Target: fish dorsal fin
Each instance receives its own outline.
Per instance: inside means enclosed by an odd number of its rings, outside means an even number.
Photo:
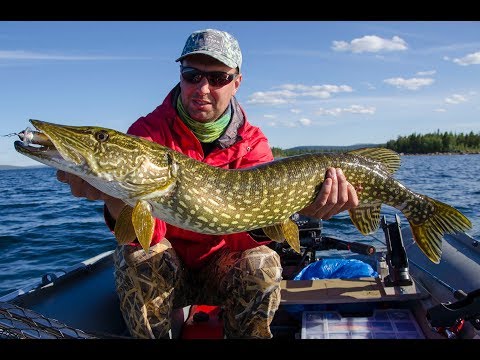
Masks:
[[[133,209],[132,216],[132,222],[138,241],[147,254],[148,253],[155,226],[155,219],[151,213],[151,207],[149,203],[144,200],[138,201]]]
[[[278,242],[282,242],[286,240],[293,250],[300,254],[300,247],[299,232],[297,224],[289,218],[282,223],[276,224],[262,228],[266,235],[272,240]]]
[[[376,204],[371,204],[363,205],[361,204],[358,206],[349,210],[350,217],[352,222],[356,227],[363,235],[367,235],[373,233],[378,229],[380,221],[380,217],[381,203]]]
[[[389,173],[392,174],[396,172],[399,169],[401,161],[400,155],[396,152],[392,150],[385,148],[362,148],[353,150],[347,152],[350,154],[359,155],[370,159],[380,163],[384,165]]]
[[[123,245],[132,242],[136,239],[136,234],[132,222],[132,214],[133,208],[127,205],[126,204],[121,211],[116,221],[114,229],[114,234],[117,240],[118,244]]]

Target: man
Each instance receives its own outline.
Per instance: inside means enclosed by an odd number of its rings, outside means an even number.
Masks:
[[[223,305],[225,334],[229,338],[271,338],[270,324],[280,302],[280,285],[282,270],[278,254],[267,246],[265,241],[259,243],[247,232],[228,235],[210,235],[200,234],[178,228],[156,218],[156,226],[149,253],[145,253],[137,242],[117,247],[115,254],[115,278],[122,313],[132,336],[143,338],[165,338],[171,327],[170,315],[173,309],[193,304]],[[231,169],[248,167],[274,160],[266,137],[260,129],[250,124],[244,111],[235,97],[242,81],[242,54],[237,40],[229,33],[212,29],[193,32],[188,38],[181,55],[176,61],[180,63],[180,82],[169,93],[162,104],[149,114],[133,123],[127,133],[147,138],[211,165]],[[356,193],[339,169],[329,169],[324,183],[315,201],[300,213],[306,215],[325,219],[359,204]],[[56,174],[59,180],[70,184],[73,195],[105,202],[104,212],[106,223],[113,231],[116,219],[125,205],[122,201],[102,193],[75,176],[60,171]]]

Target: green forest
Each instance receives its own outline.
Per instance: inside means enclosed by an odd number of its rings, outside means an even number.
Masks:
[[[395,140],[391,140],[386,143],[386,147],[401,153],[412,154],[447,153],[480,153],[480,133],[474,134],[473,131],[467,134],[454,134],[451,132],[440,133],[438,130],[436,133],[430,133],[422,135],[414,133],[404,137],[400,136]]]
[[[475,134],[473,131],[467,134],[462,133],[442,132],[438,131],[434,133],[420,134],[414,133],[407,136],[400,136],[395,140],[390,140],[384,144],[373,144],[354,146],[333,146],[329,148],[328,146],[309,146],[284,149],[276,147],[272,147],[272,151],[275,158],[296,155],[303,153],[320,152],[341,152],[362,147],[385,147],[400,153],[407,154],[421,154],[452,153],[465,154],[472,153],[476,154],[480,153],[480,133]]]

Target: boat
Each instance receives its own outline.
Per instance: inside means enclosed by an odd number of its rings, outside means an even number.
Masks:
[[[282,260],[283,276],[281,287],[281,303],[271,325],[274,340],[330,339],[480,339],[480,250],[479,241],[465,233],[453,234],[444,236],[442,259],[438,265],[429,261],[415,244],[409,226],[402,226],[399,215],[389,222],[385,216],[380,220],[385,237],[385,247],[375,247],[368,243],[348,241],[323,234],[321,221],[297,215],[301,238],[301,254],[294,253],[287,244],[272,243]],[[0,338],[19,339],[131,339],[119,309],[119,301],[115,291],[113,272],[113,251],[107,251],[77,264],[62,272],[46,274],[29,285],[0,297]],[[175,310],[172,315],[172,328],[169,334],[170,339],[224,339],[220,306],[193,304],[187,307]],[[370,266],[375,274],[334,278],[316,276],[309,279],[296,279],[301,271],[326,259],[345,261],[355,260]]]

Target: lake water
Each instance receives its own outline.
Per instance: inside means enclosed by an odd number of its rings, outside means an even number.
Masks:
[[[56,180],[56,170],[47,167],[0,171],[0,274],[0,296],[39,280],[46,273],[59,272],[86,259],[115,248],[116,240],[106,226],[103,219],[103,202],[76,198],[71,195],[68,186]],[[402,156],[402,165],[394,177],[412,190],[429,196],[452,205],[464,213],[475,226],[467,233],[480,240],[480,155],[426,155],[424,156]],[[349,241],[370,242],[377,246],[383,242],[383,232],[380,228],[373,236],[362,236],[350,221],[348,213],[344,212],[323,223],[323,234],[338,237]],[[382,215],[386,216],[388,221],[392,221],[396,210],[387,206],[382,206]],[[405,218],[401,214],[402,224],[406,224]]]

